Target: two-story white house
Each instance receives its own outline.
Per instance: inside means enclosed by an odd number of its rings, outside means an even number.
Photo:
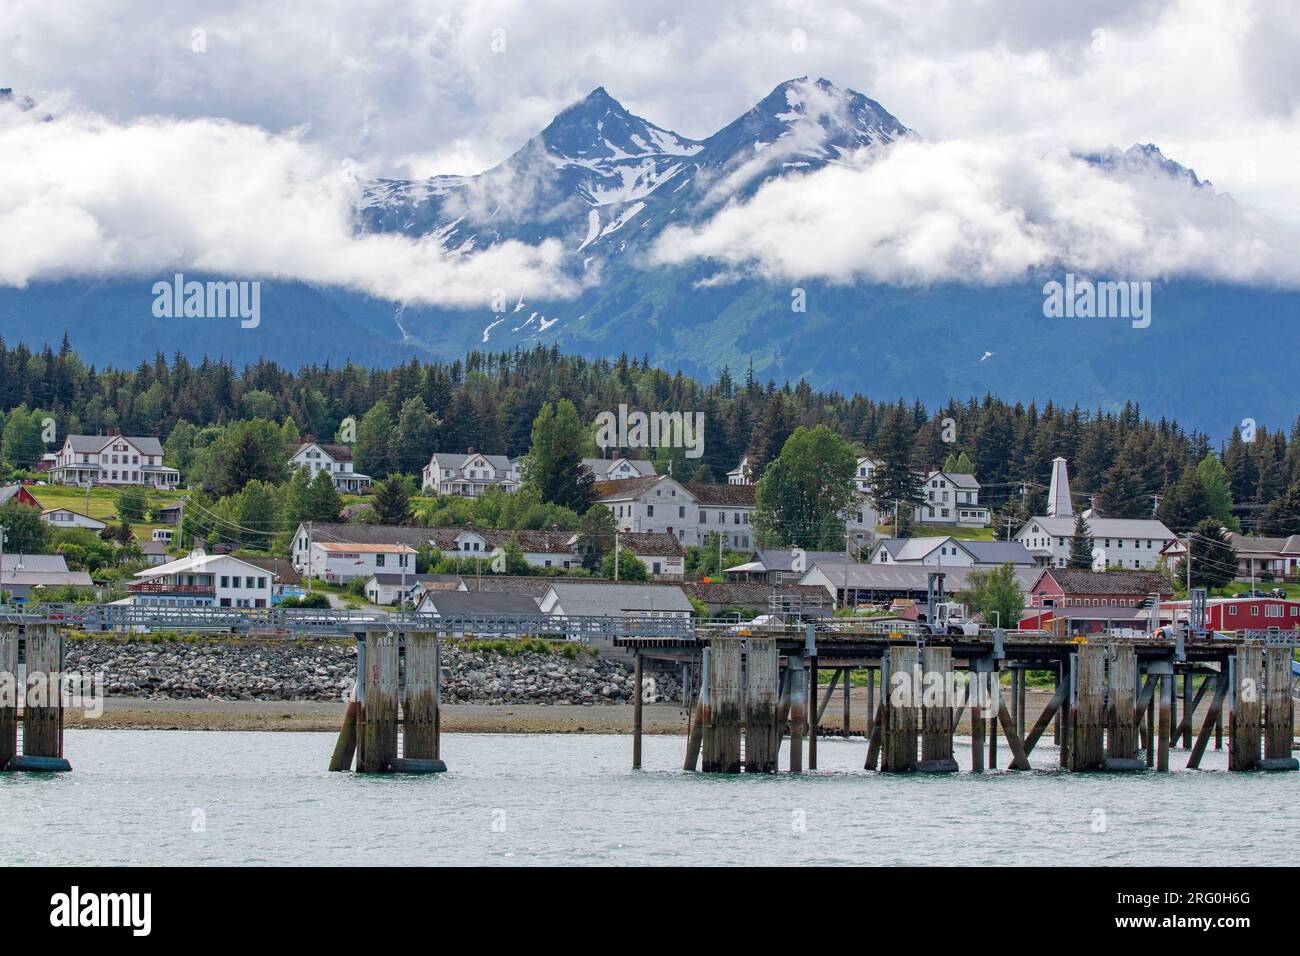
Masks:
[[[438,495],[456,495],[476,498],[491,486],[506,491],[517,491],[521,481],[518,460],[502,455],[487,455],[470,450],[468,454],[434,453],[422,471],[422,488]]]
[[[854,481],[855,486],[860,493],[864,494],[868,493],[871,473],[878,464],[877,460],[870,457],[861,457],[857,459]]]
[[[157,437],[111,435],[67,435],[49,471],[52,482],[73,485],[107,485],[118,486],[135,485],[159,489],[176,489],[180,479],[179,470],[163,465],[163,448]]]
[[[425,529],[434,547],[438,548],[445,556],[455,558],[471,558],[488,560],[500,548],[504,549],[512,539],[518,543],[527,564],[538,569],[571,569],[581,566],[581,559],[576,550],[576,535],[572,532],[562,531],[483,529],[471,528],[433,528]]]
[[[672,535],[686,545],[699,544],[698,529],[699,522],[695,496],[682,485],[669,476],[647,476],[595,484],[599,503],[609,509],[619,530],[631,532],[659,532]]]
[[[1114,519],[1094,517],[1090,511],[1085,511],[1093,544],[1094,568],[1155,569],[1164,549],[1176,540],[1175,535],[1160,521],[1153,519]],[[1041,567],[1067,567],[1075,524],[1074,516],[1049,517],[1036,515],[1027,521],[1013,537],[1028,549]]]
[[[352,451],[347,445],[319,443],[313,439],[300,443],[289,460],[290,472],[306,467],[314,478],[317,472],[324,471],[330,475],[337,490],[341,493],[361,494],[371,491],[373,481],[370,476],[354,471]]]
[[[926,475],[923,488],[925,501],[915,509],[914,521],[923,524],[950,524],[962,527],[986,527],[990,521],[990,510],[979,503],[980,484],[972,474],[947,473],[941,470],[933,470]]]
[[[196,549],[184,557],[136,572],[134,581],[127,586],[133,604],[141,605],[179,607],[187,606],[201,607],[270,608],[274,575],[256,565],[229,555],[209,554]]]
[[[656,474],[653,463],[647,460],[618,457],[610,459],[592,458],[584,458],[581,463],[593,473],[597,481],[607,481],[649,476]]]
[[[753,484],[753,468],[747,456],[743,456],[740,461],[737,467],[727,472],[727,483],[732,484]]]
[[[329,583],[345,584],[357,577],[367,578],[376,573],[415,573],[417,549],[406,544],[370,544],[351,542],[311,541],[306,573],[310,576],[320,578]]]
[[[685,486],[694,499],[696,523],[694,543],[702,546],[708,543],[710,536],[721,531],[725,547],[730,550],[748,551],[756,545],[752,521],[756,505],[756,484],[692,483]]]

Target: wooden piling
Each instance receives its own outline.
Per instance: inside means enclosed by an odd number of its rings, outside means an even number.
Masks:
[[[1130,643],[1112,646],[1109,673],[1109,685],[1107,697],[1107,725],[1106,756],[1111,759],[1134,760],[1138,758],[1137,705],[1137,666],[1135,648]]]
[[[1267,647],[1265,651],[1265,704],[1264,757],[1266,761],[1292,761],[1292,744],[1294,732],[1294,721],[1291,691],[1292,677],[1291,668],[1292,652],[1290,647]]]
[[[1070,768],[1071,737],[1072,719],[1071,715],[1073,691],[1073,655],[1067,655],[1061,660],[1059,680],[1065,689],[1058,711],[1060,725],[1059,766],[1063,768]]]
[[[1079,646],[1072,662],[1074,699],[1071,711],[1071,727],[1070,770],[1077,771],[1101,769],[1105,755],[1103,734],[1106,726],[1105,699],[1105,677],[1106,647],[1098,643]]]
[[[357,743],[357,718],[358,704],[357,700],[350,700],[347,705],[343,722],[328,769],[332,772],[351,770]]]
[[[637,651],[634,658],[633,701],[633,746],[632,769],[640,769],[642,764],[643,703],[643,659],[641,653]]]
[[[1261,755],[1261,695],[1263,691],[1264,668],[1263,649],[1257,646],[1245,645],[1237,649],[1231,663],[1232,683],[1230,694],[1231,707],[1229,719],[1229,771],[1249,771],[1257,768]]]
[[[696,705],[688,734],[687,750],[683,770],[692,771],[697,770],[706,723],[710,721],[710,706],[709,683],[711,660],[711,652],[709,648],[704,648],[701,653],[701,674]]]
[[[869,738],[873,731],[873,726],[876,709],[875,693],[878,668],[867,668],[867,700],[865,733]]]
[[[372,629],[367,633],[366,640],[364,683],[364,708],[359,711],[363,729],[360,739],[364,740],[359,768],[363,772],[385,772],[398,756],[398,695],[399,673],[399,636],[386,630]]]
[[[1160,700],[1160,711],[1157,732],[1157,745],[1156,768],[1157,772],[1166,772],[1170,769],[1169,754],[1174,728],[1174,676],[1171,672],[1159,676],[1158,693]]]
[[[952,664],[952,651],[950,647],[927,646],[923,651],[922,704],[922,736],[921,753],[922,769],[940,772],[955,772],[957,768],[953,752],[953,706],[954,686]]]
[[[819,693],[817,656],[813,654],[808,657],[808,706],[809,710],[808,735],[808,767],[810,771],[817,769],[817,742],[821,712],[818,702]]]
[[[808,691],[806,674],[801,657],[792,655],[788,659],[788,665],[786,675],[786,687],[788,691],[788,717],[790,737],[789,754],[789,772],[800,774],[803,770],[803,745],[806,716],[806,703]]]
[[[843,671],[842,704],[843,708],[843,738],[849,738],[851,731],[851,679],[852,669],[845,667]]]
[[[17,744],[18,711],[17,706],[21,690],[18,684],[18,633],[16,628],[0,628],[0,770],[4,769],[11,759],[18,755]]]
[[[986,726],[982,708],[979,704],[980,697],[976,696],[973,700],[970,710],[970,715],[972,738],[971,746],[972,766],[972,772],[983,772],[985,755],[984,751]],[[983,674],[972,674],[972,680],[982,680]],[[976,694],[980,693],[977,688]]]
[[[1228,674],[1222,673],[1204,678],[1203,687],[1212,681],[1214,685],[1214,693],[1207,713],[1187,764],[1187,769],[1197,769],[1207,745],[1211,731],[1222,725],[1222,711],[1229,688]]]
[[[737,773],[741,771],[740,749],[742,716],[741,709],[741,638],[728,635],[711,640],[711,661],[710,690],[712,705],[704,728],[702,769],[706,772]]]
[[[1180,724],[1183,740],[1182,747],[1189,750],[1192,746],[1192,726],[1197,701],[1194,700],[1193,695],[1194,688],[1192,671],[1188,669],[1183,673],[1183,715]]]
[[[882,687],[882,699],[885,703],[885,723],[882,729],[882,772],[900,773],[915,771],[917,759],[917,711],[919,655],[917,646],[904,647],[890,647],[889,652],[889,687]]]
[[[409,759],[424,760],[437,758],[436,726],[437,700],[436,684],[439,679],[436,653],[438,638],[436,631],[407,632],[405,639],[405,696],[403,704],[402,741],[402,756]]]
[[[779,748],[776,717],[777,676],[779,657],[775,639],[751,637],[747,639],[745,711],[745,771],[752,773],[771,773],[777,770]]]
[[[26,698],[23,721],[23,754],[27,756],[46,757],[63,757],[61,692],[62,636],[54,625],[29,625],[26,630]]]

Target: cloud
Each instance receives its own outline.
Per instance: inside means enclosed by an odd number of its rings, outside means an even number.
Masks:
[[[510,241],[468,255],[449,250],[435,237],[358,234],[353,215],[360,188],[354,171],[305,141],[303,130],[279,134],[223,120],[146,118],[119,123],[91,113],[67,112],[42,121],[42,111],[0,107],[0,284],[23,286],[33,280],[123,274],[157,276],[180,268],[235,278],[287,278],[354,289],[399,302],[457,306],[488,305],[496,288],[536,297],[571,295],[575,287],[562,273],[563,250],[555,240],[533,245]]]
[[[1166,175],[1131,169],[1109,174],[1062,149],[1040,151],[1021,140],[929,142],[909,139],[859,152],[850,162],[768,182],[747,202],[733,202],[702,224],[665,229],[651,252],[652,261],[669,265],[704,259],[719,265],[721,282],[751,273],[775,280],[871,281],[904,285],[954,281],[989,284],[1017,281],[1035,270],[1063,266],[1109,278],[1147,280],[1186,275],[1235,282],[1300,285],[1300,267],[1294,254],[1300,231],[1270,219],[1215,192]]]

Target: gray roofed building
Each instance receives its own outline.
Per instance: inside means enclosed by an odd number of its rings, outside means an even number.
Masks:
[[[647,460],[630,459],[619,457],[610,459],[596,458],[584,458],[581,463],[592,472],[598,481],[612,480],[655,475],[653,463]]]
[[[438,590],[426,592],[420,602],[416,612],[447,616],[456,615],[539,614],[538,602],[527,594],[504,591],[452,591]]]
[[[59,483],[82,485],[139,485],[162,489],[174,489],[179,481],[179,471],[163,464],[163,447],[158,438],[151,436],[108,435],[67,435],[48,470],[52,480]]]
[[[677,586],[617,583],[598,584],[593,582],[571,583],[553,581],[540,603],[543,613],[573,616],[591,615],[600,616],[689,616],[694,608],[682,589]]]
[[[0,590],[9,592],[19,599],[28,599],[34,590],[69,586],[90,588],[95,585],[86,571],[69,570],[63,555],[7,553],[0,557]]]

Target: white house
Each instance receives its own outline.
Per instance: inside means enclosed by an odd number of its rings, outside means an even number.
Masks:
[[[1088,522],[1093,545],[1094,567],[1137,569],[1155,569],[1164,549],[1176,540],[1175,535],[1160,521],[1153,519],[1114,519],[1094,517],[1089,510],[1083,513]],[[1071,539],[1076,525],[1073,517],[1035,516],[1026,521],[1014,537],[1034,556],[1039,566],[1064,568],[1068,563]]]
[[[951,524],[963,527],[986,527],[990,521],[989,509],[979,504],[980,485],[973,475],[945,472],[941,470],[933,470],[926,475],[924,483],[925,501],[914,510],[914,521],[925,524]]]
[[[413,577],[415,573],[415,548],[405,544],[372,544],[313,540],[310,545],[309,558],[304,569],[299,570],[307,576],[318,577],[330,583],[345,584],[357,577],[367,578],[376,573],[402,573],[403,569]]]
[[[41,520],[55,527],[64,528],[85,528],[96,531],[101,531],[108,527],[106,523],[79,512],[64,508],[52,508],[41,512]]]
[[[338,492],[359,494],[370,491],[373,483],[371,476],[354,471],[352,452],[347,445],[320,443],[310,439],[299,445],[289,460],[290,472],[302,468],[307,468],[313,478],[318,471],[329,473]]]
[[[77,485],[137,485],[161,489],[175,489],[179,483],[179,470],[163,465],[163,448],[157,437],[123,436],[118,434],[92,436],[84,435],[67,435],[50,470],[51,480],[57,483]]]
[[[513,538],[518,544],[528,565],[541,569],[569,569],[581,566],[581,559],[576,550],[576,537],[573,532],[561,531],[482,529],[472,528],[436,528],[422,529],[428,534],[431,544],[449,558],[481,558],[486,560],[495,553],[497,548],[504,548]]]
[[[876,513],[869,497],[860,491],[856,496],[853,507],[850,511],[846,521],[845,533],[848,544],[860,548],[865,547],[875,540],[875,528],[878,522]]]
[[[869,489],[870,475],[879,462],[875,459],[868,457],[861,457],[857,459],[854,481],[858,491],[865,494]]]
[[[701,546],[708,544],[710,535],[721,532],[725,547],[732,550],[749,551],[755,544],[752,520],[756,505],[756,486],[752,484],[693,483],[685,486],[694,499],[695,541],[691,542],[689,536],[681,539]]]
[[[620,535],[619,548],[631,551],[634,556],[645,565],[652,577],[663,580],[681,580],[684,576],[685,551],[677,537],[669,534],[652,532],[636,533],[629,532]]]
[[[229,555],[208,554],[201,550],[195,550],[182,558],[137,572],[135,582],[128,585],[132,602],[137,605],[168,606],[267,608],[271,606],[273,575],[258,566]]]
[[[727,483],[740,485],[753,483],[753,470],[747,455],[740,460],[737,467],[727,472]]]
[[[669,476],[647,476],[608,482],[596,482],[598,502],[610,510],[620,531],[633,532],[658,532],[671,534],[686,545],[699,544],[696,499],[685,487]]]
[[[597,481],[605,481],[650,476],[656,473],[651,461],[619,457],[610,459],[592,458],[583,458],[583,465],[593,473]]]
[[[403,544],[414,550],[430,546],[431,542],[428,529],[416,527],[316,522],[303,522],[296,528],[291,548],[291,556],[294,568],[301,575],[308,575],[313,544],[318,542],[341,544]],[[317,569],[323,571],[323,552],[316,552]]]
[[[434,453],[422,471],[422,488],[439,495],[457,495],[467,497],[477,497],[490,487],[496,487],[507,492],[517,490],[520,484],[519,461],[502,455],[487,455],[470,450],[468,454]]]

